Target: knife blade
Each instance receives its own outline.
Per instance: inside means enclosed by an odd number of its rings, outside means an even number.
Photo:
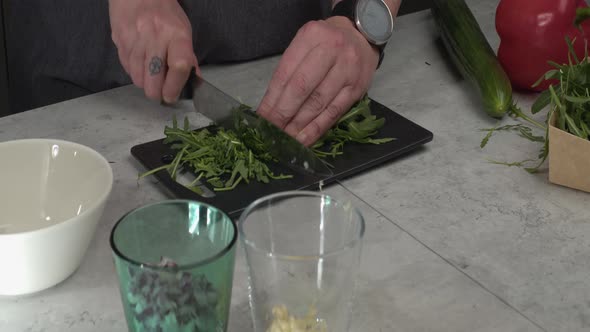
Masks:
[[[181,94],[181,99],[192,99],[195,111],[204,115],[210,119],[217,125],[229,130],[235,130],[236,121],[240,121],[249,127],[257,130],[267,144],[268,152],[281,163],[301,173],[305,173],[325,178],[334,174],[330,169],[311,149],[302,144],[279,128],[250,109],[245,109],[243,104],[210,83],[203,78],[196,75],[192,69],[191,74]]]

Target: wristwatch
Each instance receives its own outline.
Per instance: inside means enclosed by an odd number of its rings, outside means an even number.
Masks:
[[[394,20],[390,10],[384,0],[342,0],[336,4],[332,12],[331,16],[344,16],[352,20],[355,26],[367,40],[370,44],[375,46],[379,52],[379,61],[377,67],[378,69],[383,59],[385,46],[391,37],[393,32],[393,26]]]

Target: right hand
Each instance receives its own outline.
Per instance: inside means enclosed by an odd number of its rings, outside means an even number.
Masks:
[[[177,0],[109,0],[109,10],[112,38],[118,50],[119,59],[124,69],[130,76],[134,84],[144,90],[146,96],[153,100],[174,103],[178,98],[184,85],[188,78],[191,68],[195,67],[198,75],[199,71],[198,63],[192,45],[192,30],[190,21]]]

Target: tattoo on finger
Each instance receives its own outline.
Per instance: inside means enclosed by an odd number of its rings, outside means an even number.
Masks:
[[[149,67],[149,71],[152,76],[159,74],[161,72],[163,64],[163,59],[157,56],[155,56],[150,60]]]

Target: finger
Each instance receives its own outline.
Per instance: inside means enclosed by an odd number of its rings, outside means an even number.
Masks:
[[[298,141],[307,146],[314,144],[324,133],[328,131],[353,104],[355,100],[357,100],[359,96],[353,93],[351,86],[345,86],[326,108],[301,131],[296,137]]]
[[[168,71],[167,71],[163,87],[162,94],[163,98],[166,103],[175,103],[181,91],[189,76],[191,68],[197,66],[197,63],[192,46],[192,42],[190,40],[182,39],[172,41],[169,45],[167,55]]]
[[[306,54],[320,42],[319,38],[315,37],[319,35],[316,32],[322,23],[314,21],[308,23],[301,28],[281,57],[279,63],[272,76],[267,89],[257,109],[257,113],[264,117],[268,116],[272,112],[274,107],[292,74],[299,65]]]
[[[157,39],[149,43],[146,52],[143,83],[146,96],[152,100],[161,101],[162,97],[162,90],[167,69],[166,67],[167,55],[167,45],[165,41]]]
[[[291,76],[273,109],[266,117],[271,122],[281,128],[285,128],[300,109],[300,108],[316,88],[323,81],[330,70],[336,62],[336,55],[331,48],[318,45],[309,52],[304,58]],[[332,81],[331,84],[339,84]]]
[[[129,61],[129,57],[133,47],[133,43],[137,40],[138,36],[136,33],[131,32],[127,32],[122,34],[112,34],[112,39],[115,46],[116,46],[119,60],[122,66],[127,73],[130,74]]]
[[[146,45],[147,43],[145,39],[138,39],[134,44],[130,54],[128,62],[129,72],[133,82],[137,87],[143,88],[144,74],[146,51]]]
[[[294,138],[331,103],[345,85],[346,81],[346,71],[338,68],[338,66],[333,66],[324,79],[312,93],[308,97],[299,110],[291,120],[289,124],[285,127],[285,131]]]

